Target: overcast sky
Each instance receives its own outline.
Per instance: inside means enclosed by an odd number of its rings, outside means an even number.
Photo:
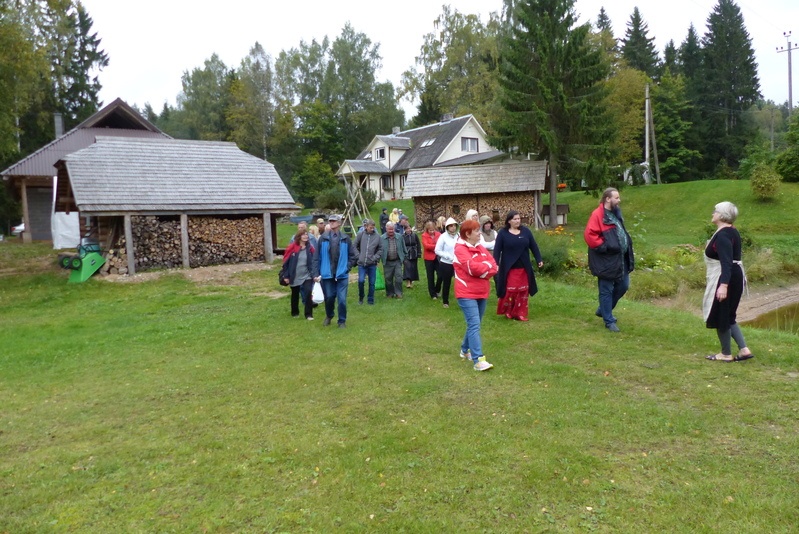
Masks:
[[[321,39],[326,35],[334,40],[348,20],[356,31],[366,33],[374,43],[379,43],[384,65],[377,78],[399,84],[401,73],[413,65],[425,34],[433,31],[433,21],[442,11],[443,2],[416,0],[393,2],[357,0],[305,0],[283,1],[229,0],[213,2],[190,0],[81,0],[94,21],[94,29],[102,40],[101,45],[110,58],[110,65],[99,74],[103,88],[100,97],[105,104],[118,97],[141,107],[148,101],[158,113],[165,102],[174,105],[180,89],[182,72],[198,67],[215,52],[230,67],[236,67],[257,40],[275,58],[281,50],[296,47],[301,40]],[[793,42],[799,41],[799,0],[748,0],[738,2],[755,51],[763,96],[780,104],[788,100],[788,53],[777,53],[776,47],[788,47],[783,32],[793,31]],[[617,38],[622,38],[634,6],[638,6],[661,55],[664,45],[672,38],[678,47],[692,22],[701,38],[706,30],[706,20],[718,0],[671,0],[660,2],[617,0],[577,0],[576,9],[582,21],[595,21],[601,6],[605,6]],[[501,10],[502,0],[452,0],[449,4],[462,13],[477,13],[485,23],[489,13]],[[413,112],[413,106],[405,102],[406,118]],[[793,92],[794,104],[799,98],[799,86]],[[799,70],[798,56],[794,70]],[[792,29],[789,20],[798,26]]]

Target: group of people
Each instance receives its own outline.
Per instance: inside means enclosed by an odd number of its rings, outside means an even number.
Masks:
[[[326,232],[317,237],[300,225],[284,255],[286,282],[291,288],[291,314],[299,317],[299,300],[303,301],[306,318],[312,319],[311,289],[314,281],[321,282],[325,306],[324,326],[331,325],[338,300],[338,327],[345,328],[347,315],[346,303],[350,269],[358,265],[359,304],[374,304],[378,262],[383,264],[387,298],[403,298],[403,279],[408,289],[418,278],[417,261],[420,255],[424,259],[429,295],[433,300],[441,299],[444,308],[448,308],[451,288],[454,280],[454,295],[466,321],[466,331],[460,349],[460,357],[471,362],[476,371],[486,371],[494,366],[486,360],[481,341],[481,325],[491,288],[490,279],[494,278],[498,300],[496,313],[512,320],[528,321],[528,300],[538,292],[533,263],[540,269],[545,265],[532,231],[522,223],[520,212],[512,210],[506,214],[504,227],[496,232],[492,218],[470,210],[461,224],[451,217],[443,221],[427,221],[420,240],[401,211],[395,208],[389,216],[385,207],[380,216],[381,235],[377,233],[374,221],[366,218],[354,241],[340,230],[341,215],[330,215]],[[740,361],[753,357],[736,322],[736,312],[745,284],[741,255],[740,235],[733,225],[738,213],[733,203],[723,202],[716,206],[711,220],[718,228],[705,249],[708,284],[703,306],[707,328],[716,328],[722,351],[706,358],[716,361]],[[620,333],[613,311],[630,286],[630,275],[635,265],[632,239],[625,227],[620,207],[621,199],[617,188],[608,188],[603,193],[599,205],[590,215],[584,233],[590,269],[598,283],[598,306],[595,312],[609,332]],[[740,347],[736,357],[731,354],[731,339]]]

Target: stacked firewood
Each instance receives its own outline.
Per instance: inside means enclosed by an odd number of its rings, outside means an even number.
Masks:
[[[237,219],[229,219],[214,217],[189,217],[189,250],[190,266],[194,267],[230,263],[238,263],[264,260],[264,235],[263,218],[253,217]]]
[[[205,217],[190,217],[188,221],[189,249],[189,262],[191,267],[248,262],[264,260],[263,218],[255,217],[232,219],[207,216]],[[153,216],[133,216],[131,222],[137,272],[155,268],[174,268],[183,266],[182,255],[180,221],[173,218],[161,218]],[[110,274],[127,274],[128,268],[126,241],[123,234],[105,254],[106,262],[99,272],[103,275]]]

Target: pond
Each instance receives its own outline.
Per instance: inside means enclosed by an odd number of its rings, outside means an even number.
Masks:
[[[785,331],[799,334],[799,303],[788,306],[782,307],[760,316],[753,320],[741,323],[746,326],[751,326],[759,328]]]

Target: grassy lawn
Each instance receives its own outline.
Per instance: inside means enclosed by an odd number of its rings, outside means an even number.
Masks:
[[[357,306],[357,286],[350,286],[348,329],[322,328],[320,308],[313,322],[290,318],[287,291],[276,284],[275,270],[240,273],[224,283],[194,283],[175,273],[141,283],[112,283],[95,279],[79,285],[66,285],[67,273],[54,268],[54,255],[43,246],[0,245],[0,532],[794,532],[799,521],[799,412],[799,352],[796,334],[743,328],[756,359],[734,364],[707,362],[702,357],[717,350],[716,336],[691,313],[660,308],[640,300],[624,299],[617,313],[622,334],[609,334],[593,314],[597,298],[590,277],[541,277],[539,294],[530,301],[530,323],[510,322],[493,314],[497,298],[491,297],[483,328],[485,351],[496,369],[477,374],[457,356],[465,325],[457,305],[447,310],[427,298],[423,280],[400,301],[378,298],[376,306]],[[738,187],[738,183],[701,182],[705,189],[689,184],[622,191],[626,218],[640,211],[650,247],[697,241],[713,204],[699,209],[710,198],[740,203],[742,224],[758,242],[796,242],[797,201],[783,197],[774,207],[750,206],[715,187]],[[571,227],[582,224],[597,200],[571,192]],[[679,217],[648,196],[668,192],[685,212]],[[763,229],[776,224],[774,236]]]

